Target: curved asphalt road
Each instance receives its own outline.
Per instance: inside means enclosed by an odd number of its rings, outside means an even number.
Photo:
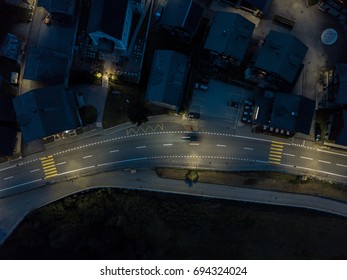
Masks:
[[[11,205],[28,194],[27,190],[32,190],[44,185],[45,187],[34,191],[42,193],[61,182],[75,180],[98,177],[101,185],[108,172],[88,177],[84,176],[117,169],[162,166],[172,166],[226,170],[275,170],[293,173],[314,175],[345,183],[347,176],[347,155],[293,144],[286,139],[274,140],[270,137],[255,134],[243,135],[236,135],[227,130],[219,130],[212,126],[210,130],[202,127],[196,132],[197,142],[184,138],[196,124],[195,122],[185,122],[175,117],[156,117],[146,124],[140,127],[129,126],[123,129],[117,128],[105,131],[96,131],[89,137],[79,136],[68,141],[51,145],[49,150],[14,161],[0,165],[0,207],[6,204],[6,209],[11,212]],[[237,191],[232,193],[224,192],[218,193],[216,188],[206,184],[204,195],[253,201],[258,202],[268,202],[286,205],[294,205],[327,211],[347,216],[347,204],[309,196],[301,196],[299,200],[295,194],[280,194],[271,192],[270,199],[268,194],[263,197],[258,190],[244,191],[238,188],[230,188]],[[13,223],[3,221],[9,218],[4,216],[6,211],[2,210],[0,216],[0,240],[2,228],[4,237]],[[188,193],[187,188],[180,191],[178,185],[169,191],[163,187],[151,185],[161,191],[181,192]],[[129,185],[127,176],[122,179],[112,177],[113,184]],[[60,197],[71,193],[71,188],[61,188],[58,193]],[[53,166],[54,172],[52,178],[44,170],[46,165]],[[33,200],[34,205],[41,205],[47,200],[44,196],[40,196],[42,201],[38,204]],[[220,187],[225,190],[225,186]]]

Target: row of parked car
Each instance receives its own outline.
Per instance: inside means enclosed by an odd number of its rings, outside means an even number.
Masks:
[[[254,105],[254,101],[252,100],[245,100],[244,103],[241,119],[241,122],[248,124],[252,124],[254,118],[253,113],[254,115],[254,110],[255,106]]]

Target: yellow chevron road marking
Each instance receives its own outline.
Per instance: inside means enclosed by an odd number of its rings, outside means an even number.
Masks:
[[[137,134],[141,133],[154,132],[158,130],[163,130],[164,128],[164,124],[156,124],[153,128],[152,125],[149,125],[143,128],[144,127],[134,128],[127,129],[126,132],[127,135],[132,134]]]

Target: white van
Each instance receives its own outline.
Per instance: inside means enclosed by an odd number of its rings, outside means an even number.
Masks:
[[[17,72],[11,72],[11,84],[18,85],[18,83],[19,73]]]

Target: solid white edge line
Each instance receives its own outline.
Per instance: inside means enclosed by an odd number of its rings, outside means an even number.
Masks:
[[[0,193],[1,192],[12,189],[26,185],[37,182],[44,180],[41,178],[39,179],[28,182],[12,186],[4,189],[0,189]]]

